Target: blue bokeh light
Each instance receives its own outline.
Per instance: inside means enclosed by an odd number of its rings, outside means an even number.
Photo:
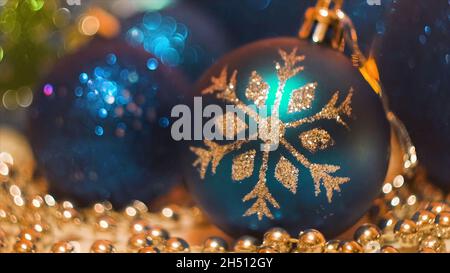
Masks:
[[[149,60],[148,58],[147,64],[147,68],[152,71],[156,70],[158,68],[159,64],[157,59],[155,58],[150,58]]]
[[[144,15],[142,21],[128,30],[126,35],[129,42],[133,45],[138,45],[143,47],[148,52],[153,54],[165,65],[172,67],[178,66],[183,63],[185,51],[186,51],[186,44],[189,38],[189,30],[187,26],[181,23],[177,22],[175,18],[168,16],[164,16],[157,12],[149,12]],[[154,66],[152,63],[151,67],[147,66],[151,71]]]

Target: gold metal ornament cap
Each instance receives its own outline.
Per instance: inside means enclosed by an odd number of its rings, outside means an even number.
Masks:
[[[307,10],[304,17],[304,21],[299,32],[299,37],[302,39],[310,39],[316,43],[323,43],[325,42],[330,43],[331,47],[336,49],[343,50],[344,44],[344,29],[342,25],[342,21],[346,16],[342,10],[343,0],[318,0],[316,6],[308,9]]]

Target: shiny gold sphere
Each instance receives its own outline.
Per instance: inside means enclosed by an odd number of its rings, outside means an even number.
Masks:
[[[395,216],[393,212],[388,212],[381,218],[378,225],[382,231],[385,235],[393,234],[395,225],[396,224],[398,220],[396,216]]]
[[[151,228],[149,223],[148,222],[148,221],[141,219],[137,219],[133,221],[132,222],[130,226],[130,232],[133,234],[145,233],[149,231]]]
[[[189,244],[184,240],[180,238],[176,237],[172,237],[167,240],[165,246],[165,252],[170,253],[175,253],[190,252]]]
[[[13,245],[14,252],[19,253],[34,253],[36,250],[35,244],[32,241],[24,239],[20,239]]]
[[[68,207],[67,208],[63,208],[60,213],[60,217],[62,220],[62,221],[67,223],[70,222],[77,224],[81,223],[81,220],[79,212],[76,209]]]
[[[354,234],[354,237],[355,241],[359,243],[363,248],[365,252],[377,252],[380,250],[381,246],[381,236],[382,234],[380,229],[376,226],[372,224],[364,224],[358,228]]]
[[[383,246],[380,251],[382,253],[399,253],[399,251],[395,248],[391,246]]]
[[[180,218],[180,208],[177,206],[172,205],[164,208],[161,211],[161,216],[167,219],[174,221],[178,221]]]
[[[271,247],[265,246],[262,247],[258,249],[257,253],[268,254],[277,253],[281,253],[276,249]]]
[[[41,234],[37,232],[32,228],[28,228],[21,231],[18,236],[18,240],[27,240],[32,242],[36,242],[40,240],[41,236]]]
[[[202,252],[207,253],[223,253],[227,251],[228,247],[228,246],[225,240],[219,237],[210,237],[204,242]]]
[[[344,241],[339,244],[338,251],[341,253],[363,253],[363,248],[360,244],[355,241]]]
[[[443,239],[449,239],[450,237],[450,212],[445,211],[438,214],[435,220],[436,227],[435,231],[436,235]]]
[[[436,215],[444,211],[448,211],[450,209],[448,205],[442,202],[431,202],[426,206],[426,210],[428,210],[432,212]]]
[[[402,220],[398,221],[394,228],[395,237],[399,240],[400,243],[405,245],[406,246],[411,246],[416,244],[418,239],[417,227],[416,226],[415,222],[411,220],[405,219],[406,220]]]
[[[265,246],[273,248],[282,253],[284,253],[289,252],[291,248],[290,237],[289,233],[283,229],[279,228],[273,228],[264,234],[263,246]]]
[[[140,249],[139,249],[138,253],[160,253],[160,250],[158,248],[151,246],[147,246],[149,247],[144,247]]]
[[[435,222],[436,215],[432,212],[428,210],[419,210],[413,215],[412,219],[415,223],[417,227],[419,233],[423,235],[427,235],[432,233],[435,226],[434,222]]]
[[[441,239],[435,236],[431,235],[430,235],[423,238],[420,243],[419,250],[427,249],[431,249],[437,252],[445,252],[446,250],[445,242]]]
[[[117,224],[115,219],[111,216],[107,215],[103,215],[98,217],[97,217],[96,221],[95,226],[97,230],[103,232],[107,232],[115,228],[116,228]]]
[[[133,250],[141,249],[146,247],[153,246],[154,242],[153,243],[153,238],[147,233],[141,233],[133,235],[129,240],[128,243],[129,248]]]
[[[116,250],[112,242],[108,240],[97,240],[92,244],[91,249],[90,248],[91,253],[115,253],[116,251]]]
[[[155,226],[155,227],[150,228],[149,232],[148,230],[148,235],[150,235],[153,240],[155,245],[163,245],[169,238],[169,232],[166,230],[160,227]]]
[[[302,231],[299,235],[296,251],[300,253],[319,253],[323,252],[326,242],[326,240],[322,233],[318,231],[313,229]]]
[[[324,252],[327,253],[339,253],[339,246],[341,242],[342,241],[336,240],[331,240],[327,242],[324,247]]]
[[[240,253],[249,253],[256,252],[258,245],[257,239],[253,237],[249,236],[242,236],[244,237],[240,237],[235,243],[234,247],[234,251]]]
[[[45,234],[49,232],[50,230],[50,226],[47,222],[43,220],[38,220],[40,221],[37,221],[31,225],[33,230],[42,236],[42,234]]]
[[[57,242],[52,246],[51,251],[54,253],[74,253],[75,249],[73,245],[70,242],[66,241],[59,241],[61,242]]]

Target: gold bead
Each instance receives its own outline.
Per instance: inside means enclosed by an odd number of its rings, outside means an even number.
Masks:
[[[129,239],[128,244],[129,248],[134,250],[139,249],[145,248],[146,247],[153,246],[154,242],[153,243],[153,238],[147,233],[140,233],[134,235]]]
[[[244,237],[240,237],[236,242],[234,246],[234,251],[240,253],[249,253],[256,252],[257,250],[257,239],[253,237],[249,236],[242,236]]]
[[[264,247],[259,248],[257,252],[259,253],[268,254],[276,253],[280,253],[277,249],[270,247],[266,246],[262,246]]]
[[[65,207],[67,208],[63,208],[60,213],[60,217],[63,221],[64,222],[69,223],[67,222],[72,222],[76,224],[80,224],[81,222],[80,213],[79,215],[78,211],[73,208],[69,207]]]
[[[431,249],[437,252],[444,252],[446,251],[445,242],[439,238],[435,236],[429,235],[421,240],[419,248],[419,250],[427,249]]]
[[[29,240],[24,239],[20,239],[22,240],[19,240],[14,244],[13,248],[16,253],[34,253],[36,250],[36,248],[33,242]]]
[[[413,215],[412,219],[415,223],[418,231],[421,235],[427,235],[432,233],[435,226],[434,222],[435,222],[436,215],[432,212],[427,210],[419,210]]]
[[[117,224],[115,219],[112,217],[108,215],[101,215],[103,216],[99,216],[96,220],[95,226],[98,231],[105,232],[109,231],[112,229],[116,228]]]
[[[167,240],[165,246],[165,252],[172,253],[190,252],[190,249],[188,243],[184,240],[180,238],[176,237],[172,237]]]
[[[443,239],[449,239],[450,237],[450,212],[445,211],[447,212],[442,212],[438,214],[435,220],[436,227],[435,232],[437,236]]]
[[[158,248],[151,246],[147,246],[149,247],[144,247],[140,249],[139,249],[138,253],[160,253],[160,250]]]
[[[50,230],[50,225],[46,222],[43,220],[38,220],[40,221],[36,221],[33,225],[32,223],[32,229],[39,234],[45,234],[49,232]]]
[[[366,252],[372,253],[380,251],[381,246],[381,230],[376,226],[372,224],[364,224],[358,228],[354,234],[354,238],[356,242],[358,242],[363,248],[365,253]]]
[[[446,211],[450,209],[445,203],[439,202],[431,202],[427,205],[426,209],[432,212],[436,215],[444,211]]]
[[[381,218],[378,225],[387,239],[394,239],[392,238],[394,237],[389,235],[393,235],[395,225],[398,219],[397,218],[392,212],[388,212]]]
[[[273,248],[282,253],[284,253],[289,252],[291,248],[290,237],[289,233],[283,229],[279,228],[272,228],[272,229],[265,233],[264,236],[263,246],[267,246]]]
[[[133,221],[132,222],[130,226],[130,232],[133,234],[145,233],[149,231],[151,228],[149,223],[148,222],[148,221],[141,219],[137,219]]]
[[[394,228],[394,231],[396,239],[405,247],[410,247],[416,245],[418,240],[418,236],[416,224],[411,220],[407,219],[399,221],[398,221]]]
[[[344,241],[340,243],[338,249],[340,253],[363,253],[363,249],[361,245],[355,241]]]
[[[66,241],[59,241],[61,242],[57,242],[52,246],[51,251],[54,253],[73,253],[75,252],[75,248],[70,242]]]
[[[165,241],[169,239],[169,234],[165,229],[155,226],[157,227],[152,227],[148,232],[148,233],[151,237],[153,240],[155,245],[162,245],[166,242]]]
[[[178,206],[168,206],[170,207],[166,207],[161,210],[161,215],[166,219],[172,220],[174,221],[178,221],[180,217],[180,210]]]
[[[382,253],[399,253],[399,251],[395,248],[391,246],[383,246],[380,251]]]
[[[41,235],[33,229],[32,228],[28,228],[21,231],[18,236],[18,240],[27,240],[32,242],[36,242],[40,240]]]
[[[97,240],[92,244],[91,249],[90,248],[91,253],[112,253],[116,252],[115,248],[111,241],[107,240]]]
[[[296,251],[300,253],[319,253],[323,252],[326,242],[326,240],[324,236],[319,231],[312,229],[302,231],[299,235]]]
[[[325,244],[324,251],[326,253],[339,253],[339,246],[341,242],[338,240],[330,240]]]
[[[209,237],[204,243],[202,252],[207,253],[222,253],[226,252],[228,248],[227,244],[225,240],[219,237]]]

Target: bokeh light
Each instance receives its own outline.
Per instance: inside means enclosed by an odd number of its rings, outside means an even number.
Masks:
[[[157,12],[147,12],[142,18],[141,22],[129,29],[126,34],[126,37],[130,44],[137,46],[141,46],[148,52],[157,56],[163,64],[172,67],[180,65],[183,61],[183,56],[185,52],[186,44],[189,37],[189,32],[187,26],[177,21],[172,17],[163,15]],[[148,60],[147,66],[151,71],[157,68],[158,63],[152,60]]]

